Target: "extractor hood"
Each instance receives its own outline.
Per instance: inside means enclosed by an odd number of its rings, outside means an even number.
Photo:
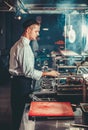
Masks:
[[[18,11],[23,14],[24,13],[28,13],[30,14],[35,13],[33,14],[38,13],[67,13],[67,11],[71,12],[71,11],[75,10],[79,12],[81,12],[82,10],[83,13],[88,12],[87,9],[88,11],[88,0],[0,0],[0,11],[15,11],[19,12]]]
[[[31,13],[29,14],[38,13],[67,13],[67,10],[71,11],[70,12],[74,10],[76,10],[80,12],[81,12],[81,11],[85,13],[86,10],[88,10],[88,0],[17,0],[17,8],[19,8],[19,11],[22,13]]]

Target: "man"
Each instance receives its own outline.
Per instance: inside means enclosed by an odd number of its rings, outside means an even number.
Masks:
[[[40,29],[40,24],[35,20],[32,19],[30,20],[25,21],[23,25],[24,29],[23,33],[19,40],[14,44],[10,51],[10,58],[9,67],[9,71],[12,76],[11,85],[11,99],[12,117],[13,129],[16,130],[18,130],[20,125],[21,120],[24,108],[26,102],[30,102],[29,98],[29,94],[33,93],[32,92],[32,87],[31,82],[32,84],[32,79],[38,80],[43,76],[53,76],[55,77],[59,75],[60,74],[56,71],[45,72],[39,71],[34,68],[34,55],[31,48],[29,44],[31,40],[36,40],[37,36],[38,37]]]

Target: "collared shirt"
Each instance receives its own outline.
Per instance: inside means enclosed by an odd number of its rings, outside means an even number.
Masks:
[[[30,40],[25,37],[21,36],[21,37],[14,45],[11,49],[10,52],[10,58],[9,67],[9,71],[12,75],[19,76],[21,76],[19,75],[27,77],[38,80],[40,79],[42,75],[42,71],[36,70],[34,67],[34,55],[31,48],[29,44],[30,42]]]

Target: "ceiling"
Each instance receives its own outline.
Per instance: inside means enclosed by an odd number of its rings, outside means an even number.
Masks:
[[[0,0],[0,12],[3,11],[15,11],[15,7],[17,0]]]
[[[74,10],[88,12],[87,9],[88,11],[88,0],[3,0],[5,1],[1,0],[0,1],[0,11],[16,11],[14,12],[18,11],[22,13],[63,13],[68,10],[72,10],[72,11]]]

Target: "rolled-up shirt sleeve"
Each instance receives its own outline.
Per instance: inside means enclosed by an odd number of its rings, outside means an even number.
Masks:
[[[20,48],[18,48],[18,52],[16,53],[20,53],[16,55],[18,55],[17,59],[22,72],[26,77],[30,77],[34,79],[39,80],[42,76],[42,71],[36,70],[34,67],[34,55],[30,46],[26,45],[22,48],[22,46],[20,50]]]

